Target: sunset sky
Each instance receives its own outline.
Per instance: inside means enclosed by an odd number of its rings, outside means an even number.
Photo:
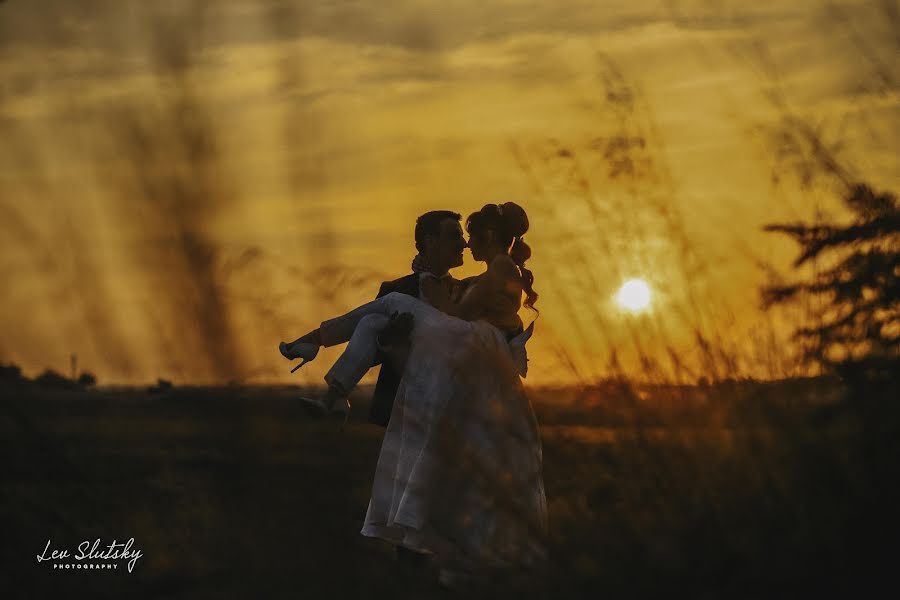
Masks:
[[[771,376],[773,347],[785,351],[791,313],[765,316],[758,311],[758,288],[767,281],[766,264],[788,274],[795,247],[760,228],[771,221],[843,216],[834,188],[824,179],[803,190],[773,141],[786,113],[815,127],[856,177],[883,189],[900,189],[899,11],[894,0],[842,2],[630,1],[268,1],[8,0],[0,5],[0,268],[6,288],[0,302],[0,362],[16,362],[32,375],[48,367],[68,373],[70,353],[103,383],[143,383],[163,377],[179,382],[318,382],[336,354],[331,349],[293,376],[275,347],[376,294],[380,281],[408,274],[415,216],[431,209],[453,209],[465,215],[488,202],[516,201],[527,209],[540,316],[530,352],[529,383],[587,381],[605,374],[613,350],[633,373],[637,349],[667,365],[674,352],[694,375],[703,373],[694,331],[740,353],[746,373]],[[631,314],[613,301],[621,285],[632,277],[646,280],[653,294],[649,311]],[[460,276],[479,272],[468,254]]]

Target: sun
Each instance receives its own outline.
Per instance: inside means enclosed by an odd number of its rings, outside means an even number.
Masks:
[[[649,307],[651,299],[651,291],[649,285],[642,279],[630,279],[624,283],[616,294],[615,299],[619,306],[632,312],[641,312]]]

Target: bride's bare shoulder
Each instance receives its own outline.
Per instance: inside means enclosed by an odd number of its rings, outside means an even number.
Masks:
[[[519,270],[515,263],[509,255],[505,254],[498,254],[491,262],[489,266],[489,270],[499,275],[507,277],[519,277]]]

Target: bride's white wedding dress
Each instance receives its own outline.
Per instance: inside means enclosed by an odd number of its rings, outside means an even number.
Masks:
[[[443,566],[468,571],[509,567],[531,567],[539,565],[545,557],[544,539],[547,531],[547,510],[542,471],[542,449],[537,421],[520,379],[521,365],[503,332],[485,321],[471,322],[447,315],[422,302],[407,297],[399,300],[414,307],[415,324],[409,357],[383,440],[362,535],[381,538],[417,551],[436,554]]]

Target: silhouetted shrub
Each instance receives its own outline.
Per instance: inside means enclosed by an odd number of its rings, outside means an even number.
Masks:
[[[82,387],[93,387],[96,385],[97,381],[96,377],[92,373],[84,372],[79,377],[77,381],[78,385]]]
[[[5,383],[19,383],[24,381],[22,376],[20,367],[13,364],[7,365],[0,365],[0,382]]]
[[[35,384],[42,387],[60,389],[74,389],[78,386],[75,382],[52,370],[48,369],[41,373],[38,377],[33,380]]]
[[[845,224],[829,223],[812,225],[803,223],[767,225],[764,229],[790,235],[801,247],[801,254],[794,264],[798,267],[819,257],[830,260],[830,266],[819,271],[808,280],[784,285],[769,286],[763,290],[764,303],[769,306],[805,295],[815,296],[825,300],[812,325],[798,329],[794,334],[804,345],[808,357],[828,371],[836,373],[855,388],[895,390],[900,374],[900,206],[895,195],[889,192],[877,193],[864,183],[849,186],[842,200],[855,216],[852,222]]]
[[[173,384],[170,381],[160,378],[155,385],[148,387],[147,391],[151,393],[159,393],[171,390],[173,388]]]

